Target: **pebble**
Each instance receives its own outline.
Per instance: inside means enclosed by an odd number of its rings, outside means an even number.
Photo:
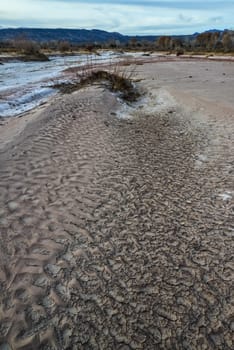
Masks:
[[[8,206],[9,210],[13,212],[13,211],[17,210],[17,209],[19,206],[17,202],[12,201],[8,203]]]
[[[46,267],[46,268],[51,275],[56,276],[58,274],[61,269],[59,266],[51,264],[48,264]]]

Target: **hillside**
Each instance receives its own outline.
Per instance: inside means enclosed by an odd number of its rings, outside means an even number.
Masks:
[[[22,28],[5,28],[0,30],[0,41],[12,40],[20,36],[25,36],[29,39],[39,42],[48,42],[56,40],[63,41],[68,41],[75,44],[84,43],[96,42],[101,43],[113,40],[118,40],[121,42],[128,40],[128,38],[118,33],[112,33],[101,30],[94,29],[90,30],[82,29],[56,29]]]
[[[0,30],[0,41],[5,41],[14,39],[21,36],[25,36],[29,39],[39,42],[62,41],[68,41],[73,44],[94,43],[94,42],[101,43],[118,40],[120,43],[124,43],[134,38],[138,41],[154,41],[160,37],[155,35],[143,36],[133,36],[123,35],[119,33],[115,32],[109,32],[101,30],[95,29],[90,30],[82,29],[53,29],[31,28],[4,28]],[[174,36],[172,37],[185,38],[192,38],[194,35],[187,35],[183,36]]]

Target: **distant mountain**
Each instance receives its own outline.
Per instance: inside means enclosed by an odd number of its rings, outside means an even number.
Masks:
[[[40,42],[63,41],[67,41],[74,44],[85,44],[92,43],[96,42],[101,44],[110,41],[118,41],[121,43],[125,43],[131,39],[134,39],[138,41],[148,41],[152,42],[159,38],[159,35],[140,35],[133,36],[123,35],[117,32],[109,32],[101,30],[95,29],[90,30],[82,29],[66,29],[60,28],[56,29],[28,28],[0,28],[0,41],[5,41],[14,39],[21,36],[24,36],[34,41]],[[172,37],[179,38],[189,38],[194,35],[175,35]]]
[[[109,32],[101,30],[95,29],[90,30],[84,29],[67,29],[59,28],[55,29],[33,28],[2,28],[0,25],[0,41],[5,41],[14,39],[21,36],[25,36],[29,39],[42,43],[42,42],[61,41],[67,41],[73,44],[81,44],[96,43],[101,44],[107,42],[114,41],[118,41],[121,43],[125,43],[131,39],[134,39],[138,41],[149,41],[151,42],[157,40],[161,35],[155,35],[133,36],[123,35],[117,32]],[[195,37],[201,33],[195,33],[191,35],[171,35],[171,37],[184,40],[194,39]],[[218,32],[222,33],[224,31],[215,29],[211,29],[206,32]]]
[[[68,41],[75,44],[84,43],[92,43],[94,42],[101,43],[113,40],[119,40],[120,42],[124,42],[128,40],[128,37],[114,32],[112,33],[101,30],[95,29],[90,30],[82,29],[51,29],[29,28],[0,28],[0,41],[3,41],[15,39],[16,37],[25,36],[29,39],[39,42],[62,41]]]
[[[226,30],[211,29],[204,32],[217,33],[215,32],[221,33]]]
[[[225,30],[226,32],[226,29],[222,30],[214,29],[208,29],[210,30],[206,30],[206,31],[202,33],[223,33]],[[196,32],[192,35],[194,36],[198,36],[197,35],[201,34],[201,32]]]

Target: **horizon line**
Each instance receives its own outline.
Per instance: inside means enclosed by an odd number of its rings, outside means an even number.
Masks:
[[[146,37],[153,36],[188,36],[196,34],[204,33],[205,32],[216,31],[221,32],[230,30],[231,31],[234,29],[223,28],[225,29],[219,29],[215,28],[209,29],[202,31],[196,31],[192,33],[188,34],[146,34],[148,33],[140,34],[124,34],[120,32],[116,31],[110,31],[97,28],[89,28],[91,29],[83,28],[79,28],[59,27],[38,27],[30,26],[26,27],[18,26],[4,26],[0,25],[0,30],[13,29],[33,29],[52,30],[85,30],[89,31],[96,30],[105,32],[110,33],[117,33],[123,36],[148,36]]]

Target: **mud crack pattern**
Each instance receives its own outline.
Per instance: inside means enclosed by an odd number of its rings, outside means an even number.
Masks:
[[[49,109],[51,120],[7,154],[1,162],[0,183],[0,199],[1,203],[0,220],[1,229],[0,266],[0,349],[41,349],[45,350],[80,349],[192,349],[233,349],[234,314],[233,281],[234,270],[233,259],[233,230],[232,199],[223,200],[217,191],[232,186],[227,165],[233,161],[233,154],[216,158],[205,164],[197,165],[197,154],[201,154],[208,146],[211,133],[205,125],[197,127],[178,111],[139,116],[131,120],[118,120],[111,112],[115,106],[115,98],[109,93],[95,88],[67,97],[58,105],[52,105]]]

